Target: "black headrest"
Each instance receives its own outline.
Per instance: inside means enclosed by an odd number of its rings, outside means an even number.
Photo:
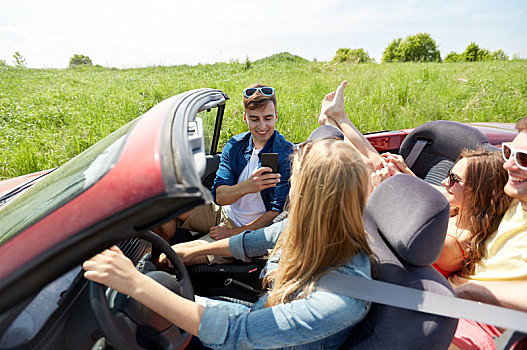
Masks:
[[[398,174],[384,181],[374,190],[369,199],[366,210],[375,222],[379,232],[399,256],[409,264],[419,266],[427,266],[432,264],[439,256],[443,246],[448,224],[449,212],[449,204],[444,195],[424,181],[414,176],[403,174]]]
[[[423,139],[429,141],[424,151],[428,153],[436,154],[447,159],[455,160],[463,149],[467,148],[475,150],[478,146],[491,149],[496,149],[489,142],[485,134],[476,127],[458,122],[452,121],[439,120],[426,123],[414,129],[403,141],[398,152],[405,158],[410,152],[418,139]]]

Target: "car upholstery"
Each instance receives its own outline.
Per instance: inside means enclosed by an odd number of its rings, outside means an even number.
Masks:
[[[438,258],[442,248],[449,219],[449,204],[443,195],[423,180],[410,175],[398,174],[386,180],[374,190],[369,200],[364,217],[365,227],[371,238],[371,246],[376,256],[373,266],[374,279],[409,287],[445,295],[455,296],[447,280],[430,265]],[[457,319],[448,318],[374,303],[365,320],[354,328],[343,348],[350,349],[446,349],[450,343],[457,326]]]

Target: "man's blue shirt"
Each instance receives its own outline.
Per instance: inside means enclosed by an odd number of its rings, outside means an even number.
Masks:
[[[212,189],[213,200],[216,202],[216,189],[220,186],[225,185],[232,186],[236,184],[242,172],[249,162],[254,146],[251,133],[248,132],[233,136],[224,147],[221,155],[219,167],[216,173],[216,177]],[[261,196],[267,211],[275,211],[282,212],[290,187],[289,180],[291,168],[291,155],[294,149],[293,144],[285,139],[276,129],[273,134],[259,154],[264,153],[278,153],[278,171],[281,175],[280,182],[275,186],[261,191]],[[260,161],[258,166],[260,167]]]

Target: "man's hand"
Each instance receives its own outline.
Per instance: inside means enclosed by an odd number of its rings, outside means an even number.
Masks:
[[[268,167],[261,167],[256,170],[250,175],[248,179],[242,182],[246,193],[257,193],[263,190],[271,187],[275,187],[280,181],[281,174],[277,173],[271,173],[272,169]],[[266,175],[262,173],[267,172]]]
[[[232,186],[224,185],[219,186],[216,190],[216,203],[223,206],[232,204],[247,194],[252,193],[257,193],[267,188],[274,187],[280,182],[281,175],[278,173],[269,173],[273,170],[268,167],[262,167],[257,169],[250,175],[248,179]],[[266,172],[268,174],[262,174]]]
[[[209,233],[210,237],[214,239],[215,240],[219,240],[225,238],[231,237],[233,234],[233,230],[226,226],[212,226]]]

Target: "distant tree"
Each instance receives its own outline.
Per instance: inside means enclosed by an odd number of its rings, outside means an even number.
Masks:
[[[419,34],[408,36],[401,43],[399,50],[402,60],[406,62],[410,61],[417,62],[441,62],[440,53],[435,42],[428,33],[419,33]]]
[[[336,53],[332,61],[339,63],[347,62],[358,63],[368,63],[374,61],[369,56],[368,52],[367,52],[362,48],[355,49],[343,48],[339,48]]]
[[[244,70],[247,71],[252,68],[252,64],[248,56],[246,56],[246,59],[244,65]]]
[[[493,52],[492,51],[491,57],[493,60],[504,61],[509,59],[509,58],[505,53],[503,50],[500,49]]]
[[[509,56],[505,54],[503,50],[499,49],[491,53],[488,49],[483,49],[479,47],[476,43],[472,42],[467,46],[465,51],[461,54],[457,54],[456,52],[451,52],[445,57],[444,62],[459,62],[490,61],[492,60],[497,61],[504,61],[509,59]]]
[[[13,62],[16,67],[25,67],[26,65],[26,61],[24,57],[17,51],[13,56],[14,60],[14,62]]]
[[[74,54],[74,56],[70,58],[69,67],[72,68],[79,66],[92,66],[93,64],[91,60],[88,56],[78,54]]]
[[[397,38],[392,41],[386,48],[383,52],[383,55],[382,62],[397,62],[401,61],[399,50],[402,40],[402,38]]]
[[[0,60],[0,67],[7,67],[8,65],[6,61],[7,60],[1,59]]]
[[[463,56],[455,52],[451,52],[445,57],[444,62],[458,62],[463,61]]]
[[[401,38],[394,39],[388,46],[383,53],[383,62],[440,62],[441,60],[440,53],[435,42],[428,33],[419,33],[419,34],[407,36],[403,41]]]
[[[463,60],[466,61],[470,62],[481,61],[489,60],[490,58],[490,53],[488,49],[481,49],[476,43],[472,42],[467,46],[467,47],[465,51],[462,53]]]

